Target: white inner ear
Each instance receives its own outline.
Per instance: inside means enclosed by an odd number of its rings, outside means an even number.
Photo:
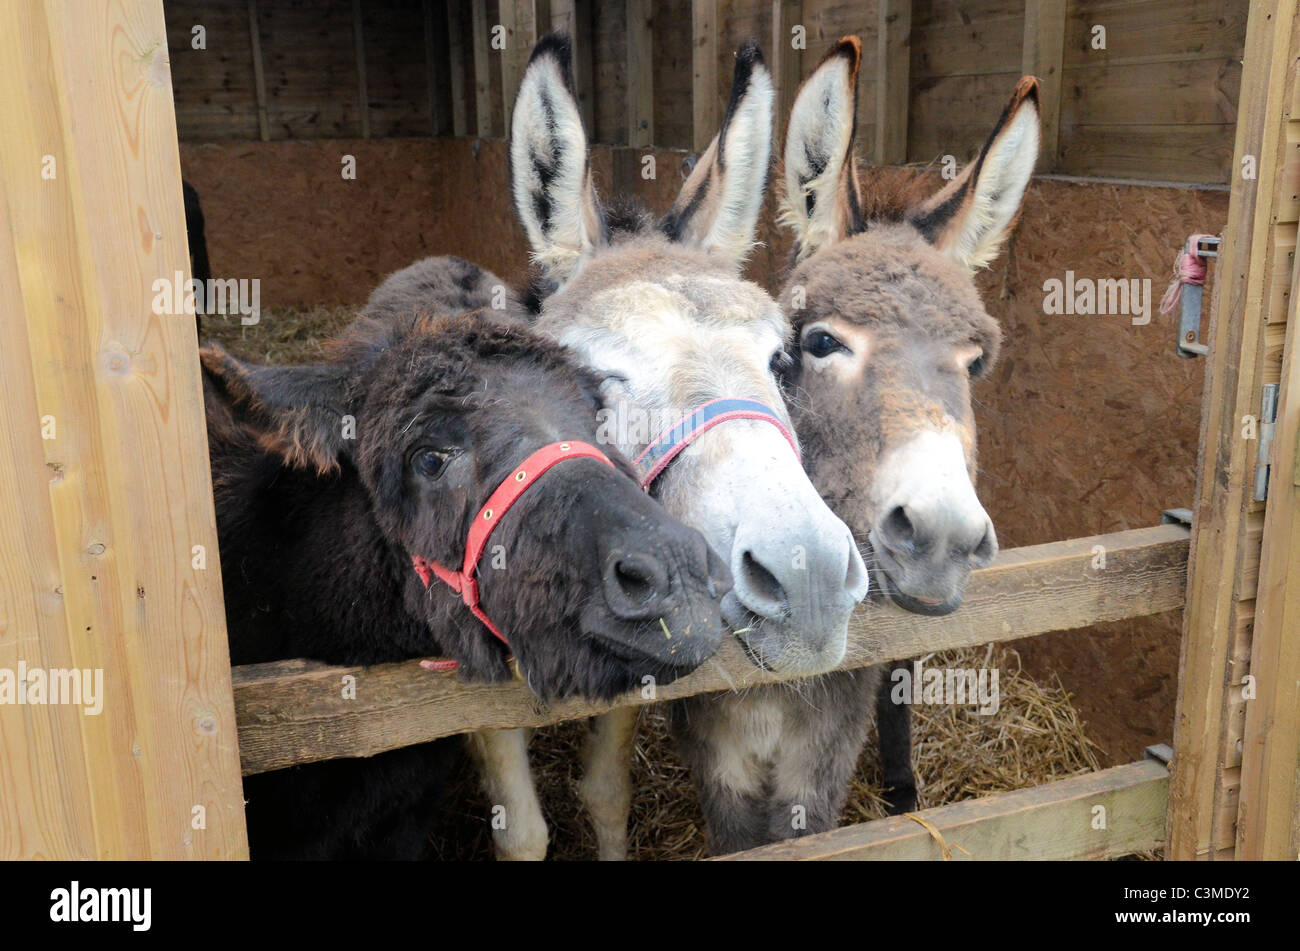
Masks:
[[[784,158],[785,190],[781,220],[795,231],[802,257],[831,240],[835,224],[836,190],[852,135],[854,99],[847,61],[838,57],[817,70],[805,83],[798,94],[790,115]],[[824,165],[820,174],[814,176],[810,154]],[[807,196],[811,193],[814,199],[812,216],[807,213]]]
[[[966,215],[955,243],[950,252],[959,262],[969,268],[986,267],[997,254],[1007,229],[1017,213],[1038,157],[1040,132],[1038,110],[1028,101],[1015,113],[986,156],[975,184],[972,205]]]
[[[770,75],[759,63],[751,69],[748,88],[727,125],[721,187],[721,203],[717,214],[700,246],[707,250],[718,250],[739,262],[746,257],[753,245],[755,232],[762,206],[771,154],[774,93]]]
[[[533,258],[549,276],[561,283],[572,276],[580,256],[594,245],[585,206],[589,184],[587,174],[587,145],[580,112],[568,90],[556,59],[547,55],[531,63],[522,82],[512,116],[510,151],[515,206],[533,250]],[[535,197],[542,194],[549,202],[549,215],[545,220],[539,215]],[[544,183],[538,164],[553,172],[549,185]]]

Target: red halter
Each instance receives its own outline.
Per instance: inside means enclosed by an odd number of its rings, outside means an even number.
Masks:
[[[416,555],[412,556],[412,565],[427,589],[433,575],[459,593],[471,612],[504,644],[510,644],[479,606],[478,584],[475,574],[478,563],[493,531],[514,502],[547,471],[559,462],[570,459],[591,458],[599,460],[612,467],[612,463],[600,449],[579,440],[548,444],[530,455],[499,485],[475,517],[469,531],[462,569],[454,572],[437,563]]]

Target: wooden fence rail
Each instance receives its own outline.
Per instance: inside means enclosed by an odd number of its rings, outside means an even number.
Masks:
[[[414,661],[368,667],[338,667],[300,660],[236,667],[232,673],[242,766],[245,775],[331,758],[365,756],[454,734],[484,729],[541,726],[594,715],[615,706],[627,706],[792,679],[755,668],[730,638],[716,656],[691,675],[659,689],[653,699],[630,693],[608,706],[575,699],[545,706],[520,682],[500,685],[462,684],[454,673],[429,673]],[[1008,550],[972,578],[962,610],[948,618],[928,618],[873,604],[860,609],[851,628],[845,669],[918,656],[933,651],[986,644],[1181,608],[1184,604],[1188,530],[1180,525],[1161,526]],[[353,699],[344,699],[345,677],[355,677]]]
[[[905,815],[885,818],[723,856],[716,860],[937,860],[945,857],[956,860],[1103,860],[1155,849],[1163,845],[1170,774],[1160,761],[1146,760],[1049,783],[924,810],[917,814],[929,827]],[[930,828],[936,830],[948,849],[947,857]]]

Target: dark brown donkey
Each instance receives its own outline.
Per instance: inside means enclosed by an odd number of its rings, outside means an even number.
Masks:
[[[997,551],[996,535],[974,492],[975,434],[970,382],[987,373],[997,355],[1001,333],[976,294],[972,271],[992,260],[1013,225],[1038,154],[1039,132],[1036,81],[1022,78],[980,155],[957,178],[932,196],[929,177],[919,173],[890,188],[862,186],[853,158],[860,43],[854,36],[838,43],[802,86],[791,109],[784,153],[783,221],[795,232],[795,261],[779,297],[797,332],[798,345],[790,375],[792,412],[812,482],[830,506],[853,530],[873,572],[872,592],[914,612],[940,616],[957,609],[972,569],[987,564]],[[878,666],[750,692],[749,717],[732,729],[755,735],[749,760],[701,791],[728,807],[708,811],[727,820],[709,825],[713,851],[727,851],[835,827],[873,715],[878,708],[884,774],[893,813],[914,809],[916,793],[910,760],[908,709],[879,687],[886,669]]]
[[[611,449],[607,458],[564,458],[537,478],[500,517],[477,572],[482,611],[502,634],[498,639],[450,588],[429,575],[429,563],[460,568],[473,522],[490,516],[484,504],[497,488],[517,480],[523,461],[547,445],[569,453],[577,443],[596,444],[600,379],[576,364],[558,345],[526,329],[452,317],[361,318],[335,346],[332,360],[315,366],[270,367],[245,364],[216,348],[202,351],[214,485],[232,658],[239,665],[301,656],[339,664],[369,664],[435,655],[452,657],[473,680],[501,681],[512,675],[506,657],[513,651],[524,679],[542,697],[610,698],[652,676],[662,684],[687,673],[717,650],[724,629],[719,604],[732,583],[699,532],[681,525],[638,488],[627,462]],[[246,779],[250,836],[254,857],[418,857],[428,845],[430,822],[464,744],[444,741],[398,750],[364,760],[339,760]]]

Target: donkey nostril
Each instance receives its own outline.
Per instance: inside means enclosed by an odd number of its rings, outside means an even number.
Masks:
[[[648,602],[656,593],[656,586],[654,576],[642,566],[625,560],[619,560],[614,565],[613,579],[618,588],[631,604],[640,606]]]
[[[885,537],[896,544],[909,546],[914,544],[915,528],[903,506],[896,506],[886,516],[882,524],[882,529]]]
[[[996,535],[991,524],[986,527],[983,535],[979,543],[970,555],[972,563],[978,567],[988,564],[997,553],[997,546]]]
[[[752,552],[744,551],[741,562],[741,571],[749,594],[756,599],[769,603],[775,610],[784,610],[786,595],[784,589],[776,577],[753,556]]]

